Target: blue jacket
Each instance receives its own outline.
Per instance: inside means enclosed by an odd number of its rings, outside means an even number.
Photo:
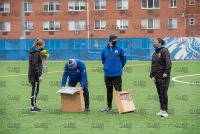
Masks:
[[[125,65],[127,60],[126,59],[125,51],[120,47],[118,46],[117,45],[112,48],[109,47],[109,43],[108,46],[102,50],[101,57],[102,62],[104,66],[103,68],[104,72],[104,75],[108,77],[121,76],[122,74],[122,69]]]
[[[85,65],[82,61],[76,59],[77,65],[77,67],[76,68],[72,70],[73,69],[69,69],[68,65],[68,61],[65,66],[63,75],[62,80],[61,86],[65,86],[67,81],[68,76],[69,78],[69,80],[76,82],[80,82],[82,88],[84,88],[86,86],[87,80],[87,73]]]

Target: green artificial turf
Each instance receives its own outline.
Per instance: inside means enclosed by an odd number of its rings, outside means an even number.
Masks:
[[[149,72],[150,62],[128,61],[124,69],[123,76],[123,90],[130,90],[136,107],[136,111],[132,113],[118,114],[116,105],[113,99],[113,112],[105,113],[100,112],[101,109],[106,107],[106,90],[104,82],[104,75],[101,69],[102,65],[100,61],[85,61],[88,74],[90,98],[90,107],[91,111],[88,113],[65,113],[61,112],[61,99],[60,94],[56,94],[56,91],[60,89],[60,83],[65,62],[60,62],[48,61],[48,72],[43,75],[43,80],[41,84],[37,103],[38,107],[42,109],[41,113],[29,113],[30,103],[31,88],[28,82],[27,76],[28,68],[28,61],[4,61],[0,62],[0,134],[56,134],[60,133],[63,134],[67,133],[86,134],[154,134],[200,134],[200,75],[196,76],[177,78],[178,80],[197,84],[188,84],[171,81],[168,92],[169,100],[169,117],[165,118],[154,116],[159,110],[158,98],[155,86],[152,82],[149,76]],[[200,74],[200,62],[186,62],[173,62],[171,78],[178,76],[196,74]]]

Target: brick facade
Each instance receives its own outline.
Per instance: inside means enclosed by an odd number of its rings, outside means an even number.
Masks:
[[[28,21],[32,21],[34,30],[26,33],[26,39],[33,39],[38,37],[43,38],[87,38],[89,34],[89,38],[107,38],[110,33],[115,33],[121,38],[163,37],[175,37],[196,36],[200,36],[200,0],[196,0],[195,5],[190,5],[188,0],[181,0],[177,0],[177,8],[169,8],[169,0],[160,0],[160,4],[159,9],[141,9],[141,0],[129,0],[128,6],[128,10],[116,10],[116,0],[107,0],[106,5],[106,10],[94,10],[94,0],[88,0],[89,10],[87,10],[87,3],[86,1],[85,6],[85,11],[68,12],[68,0],[25,0],[25,2],[32,2],[33,11],[29,13],[26,13],[25,20]],[[21,18],[21,5],[20,0],[0,0],[0,4],[6,2],[10,3],[10,13],[4,13],[0,12],[0,22],[10,21],[11,32],[4,32],[0,31],[0,39],[19,39],[22,34],[22,27],[23,29]],[[78,34],[73,31],[68,30],[68,20],[85,20],[86,22],[85,30],[81,30]],[[141,19],[160,19],[160,28],[151,30],[141,29]],[[56,1],[60,3],[60,10],[57,12],[47,13],[49,12],[43,12],[43,2],[49,2],[51,1]],[[47,31],[43,31],[43,21],[60,21],[60,30],[52,32]],[[116,30],[116,19],[127,19],[129,25],[128,29],[124,30]],[[94,20],[106,20],[106,30],[94,30]],[[178,25],[176,29],[168,29],[168,18],[177,18]],[[195,25],[189,25],[189,18],[195,18]],[[87,11],[89,12],[89,25],[87,25],[87,15]]]

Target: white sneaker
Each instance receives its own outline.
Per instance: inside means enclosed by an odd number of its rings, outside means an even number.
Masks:
[[[164,110],[160,110],[160,112],[156,113],[156,116],[161,116],[161,115],[163,111]]]
[[[162,111],[161,116],[162,117],[168,117],[168,113],[166,111]]]

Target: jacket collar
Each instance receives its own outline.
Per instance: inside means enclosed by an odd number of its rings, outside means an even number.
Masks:
[[[108,43],[107,47],[110,48],[109,43]],[[114,48],[118,45],[116,45],[111,48]]]
[[[40,52],[40,50],[36,47],[34,47],[34,51],[36,51]]]
[[[161,46],[155,49],[156,53],[157,52],[163,48],[166,48],[163,46]]]

